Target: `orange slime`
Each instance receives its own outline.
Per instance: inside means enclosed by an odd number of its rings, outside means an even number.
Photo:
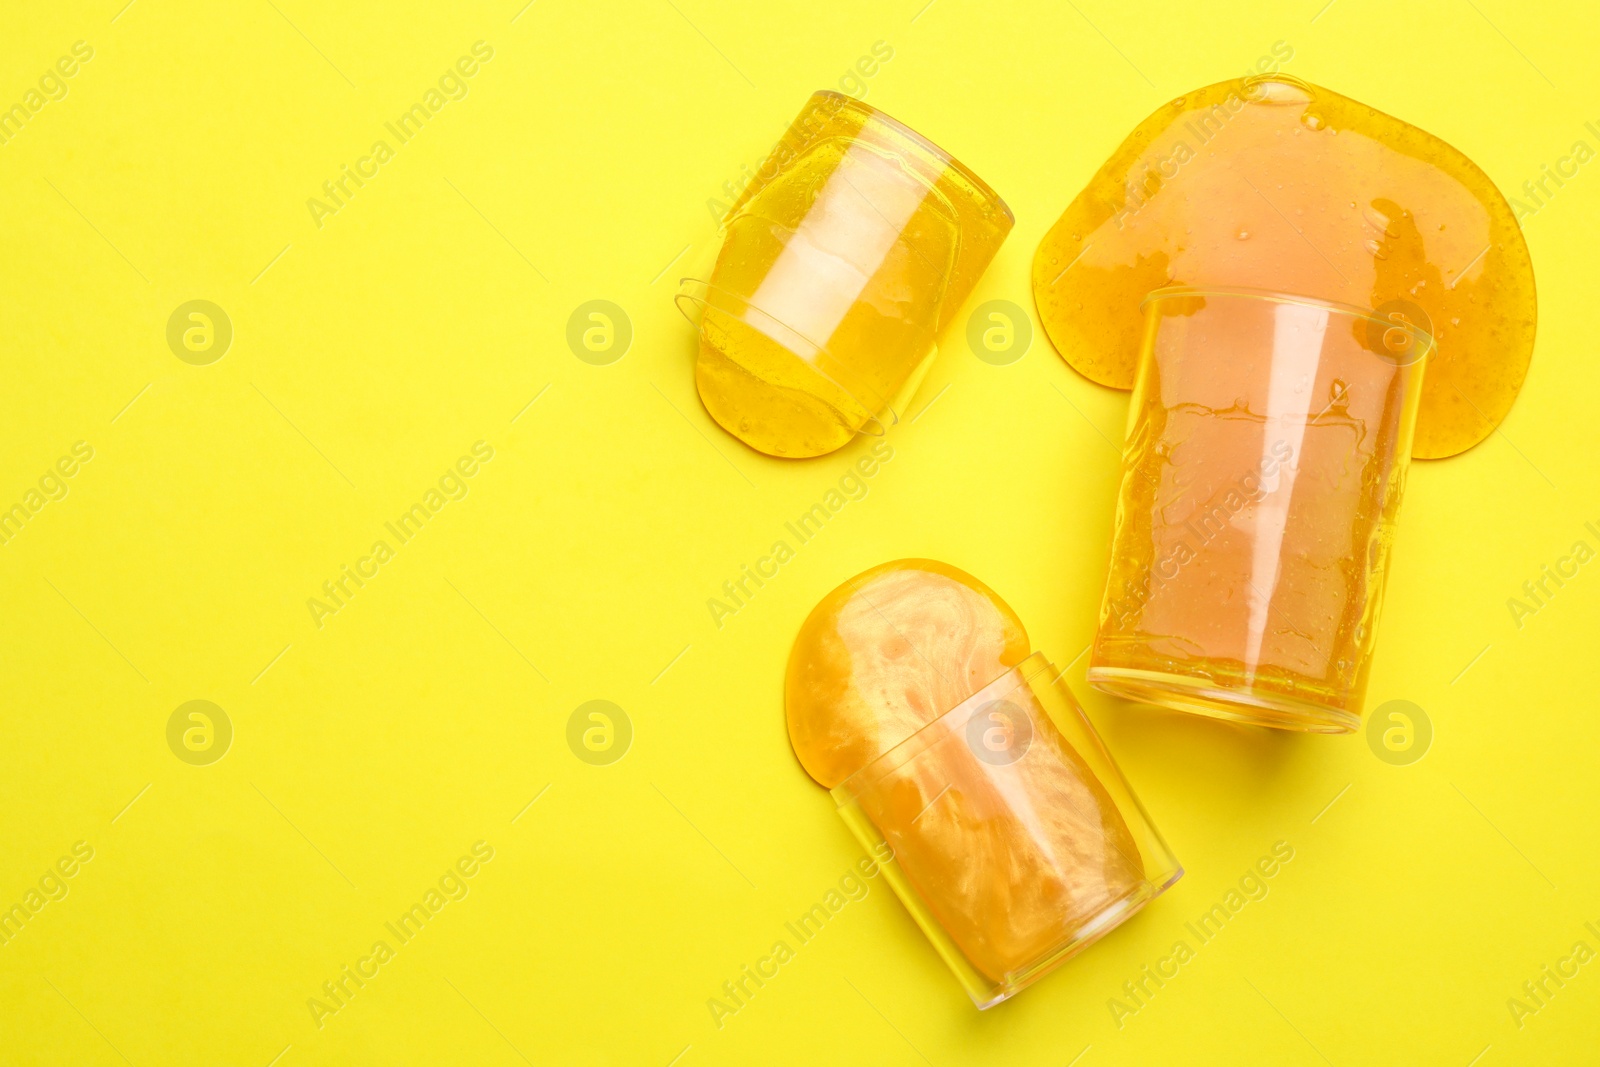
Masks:
[[[973,748],[964,729],[941,735],[922,756],[886,773],[857,800],[891,846],[905,875],[973,966],[997,982],[1086,932],[1088,926],[1145,887],[1139,848],[1107,790],[1009,668],[1028,657],[1028,638],[1017,615],[988,587],[951,566],[926,560],[902,560],[869,570],[830,593],[809,615],[792,650],[786,684],[786,707],[792,745],[809,774],[831,788],[981,690],[1032,725],[1028,756],[998,766]]]
[[[945,564],[929,560],[902,560],[878,566],[846,582],[822,600],[805,621],[792,649],[786,683],[786,710],[792,746],[808,774],[830,789],[1025,659],[1031,650],[1021,621],[999,597],[975,578]]]
[[[1032,287],[1042,323],[1062,358],[1091,380],[1120,389],[1131,388],[1143,325],[1140,301],[1153,289],[1176,285],[1255,287],[1374,309],[1383,318],[1408,321],[1433,335],[1438,345],[1425,374],[1412,454],[1431,459],[1460,453],[1488,436],[1507,415],[1529,369],[1536,319],[1535,287],[1529,253],[1512,209],[1487,176],[1461,152],[1424,131],[1351,99],[1283,74],[1216,83],[1160,107],[1135,129],[1074,200],[1037,248]]]

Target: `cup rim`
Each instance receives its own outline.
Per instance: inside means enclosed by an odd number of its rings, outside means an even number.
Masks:
[[[1062,675],[1042,652],[1034,651],[1022,661],[1009,668],[969,696],[918,729],[909,736],[876,756],[830,791],[840,808],[855,803],[863,792],[886,774],[901,766],[950,734],[951,728],[965,725],[952,720],[964,713],[968,719],[984,706],[1030,684],[1043,673],[1052,672],[1051,682]]]
[[[1438,338],[1407,319],[1400,322],[1381,317],[1372,309],[1297,293],[1282,293],[1276,290],[1259,290],[1240,285],[1169,285],[1157,290],[1150,290],[1139,303],[1139,310],[1145,313],[1154,302],[1191,296],[1254,299],[1272,304],[1298,304],[1303,307],[1315,307],[1351,318],[1365,319],[1369,330],[1375,326],[1387,334],[1391,330],[1404,330],[1413,340],[1410,353],[1402,357],[1370,349],[1371,354],[1397,366],[1415,366],[1438,354]]]
[[[919,148],[938,157],[943,165],[956,172],[973,185],[982,196],[1001,210],[1011,225],[1015,226],[1015,215],[1003,199],[992,187],[958,159],[925,136],[880,109],[868,105],[853,97],[835,90],[824,89],[815,91],[814,97],[826,97],[834,99],[870,120],[880,122],[911,141]]]
[[[1150,290],[1142,299],[1139,306],[1142,312],[1151,304],[1162,300],[1183,297],[1220,297],[1254,299],[1275,303],[1288,303],[1326,309],[1350,317],[1363,319],[1387,329],[1404,329],[1413,335],[1422,345],[1422,355],[1405,362],[1415,363],[1437,351],[1437,341],[1431,333],[1409,322],[1397,323],[1377,316],[1373,310],[1333,300],[1273,290],[1248,287],[1208,285],[1177,285]]]

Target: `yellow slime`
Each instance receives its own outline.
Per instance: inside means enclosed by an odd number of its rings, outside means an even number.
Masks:
[[[989,187],[947,153],[896,120],[838,93],[822,92],[813,97],[728,215],[724,242],[710,279],[684,296],[703,311],[695,381],[705,409],[723,428],[760,452],[793,459],[834,452],[862,430],[882,434],[880,418],[890,420],[915,390],[935,355],[938,336],[947,328],[1012,226],[1011,212]]]

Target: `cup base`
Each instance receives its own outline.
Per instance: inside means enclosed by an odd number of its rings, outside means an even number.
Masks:
[[[1033,984],[1125,922],[1181,877],[1182,871],[1054,665],[1036,652],[833,787],[841,818],[867,853],[878,858],[879,872],[979,1009],[990,1008]],[[1002,743],[991,728],[1003,720],[1012,723]]]
[[[980,989],[976,985],[966,983],[968,992],[979,1010],[985,1010],[1002,1002],[1046,976],[1120,926],[1177,881],[1184,872],[1180,866],[1161,885],[1144,879],[1125,894],[1109,903],[1083,923],[1071,939],[1032,965],[1005,975],[1001,981]]]
[[[1355,732],[1360,726],[1359,716],[1348,711],[1298,700],[1245,685],[1228,686],[1212,680],[1149,670],[1091,665],[1085,680],[1098,691],[1130,700],[1184,712],[1199,714],[1237,723],[1313,733],[1342,734]]]

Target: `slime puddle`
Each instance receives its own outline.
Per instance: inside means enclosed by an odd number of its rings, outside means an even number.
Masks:
[[[1309,296],[1375,311],[1381,319],[1418,326],[1437,341],[1424,376],[1413,455],[1436,459],[1464,451],[1488,436],[1506,416],[1525,378],[1532,352],[1536,317],[1535,286],[1527,247],[1509,205],[1487,176],[1463,154],[1431,134],[1341,95],[1281,74],[1217,83],[1169,102],[1141,123],[1101,168],[1040,243],[1033,265],[1033,289],[1041,323],[1064,360],[1092,381],[1120,389],[1131,388],[1144,324],[1140,303],[1149,291],[1177,285],[1246,287]],[[1378,336],[1368,348],[1384,351]]]

